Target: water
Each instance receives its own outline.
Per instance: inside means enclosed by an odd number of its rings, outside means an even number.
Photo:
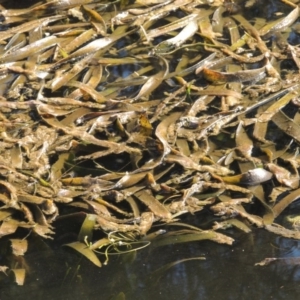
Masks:
[[[21,287],[11,283],[1,284],[0,300],[13,299],[62,299],[66,300],[89,299],[109,300],[121,293],[126,297],[118,299],[142,300],[187,299],[207,299],[211,300],[228,299],[298,299],[299,292],[300,270],[299,266],[287,261],[274,262],[267,266],[254,266],[259,262],[268,257],[278,257],[283,258],[300,256],[299,241],[279,237],[260,229],[253,229],[252,233],[247,234],[234,231],[230,232],[236,240],[233,246],[226,246],[206,241],[160,247],[149,247],[136,253],[110,258],[108,265],[98,268],[94,266],[88,261],[78,256],[63,246],[53,251],[33,251],[26,255],[26,262],[29,269],[25,284]],[[179,263],[161,272],[158,270],[167,264],[190,257],[205,257],[205,260],[195,260]],[[105,256],[101,256],[102,263]]]

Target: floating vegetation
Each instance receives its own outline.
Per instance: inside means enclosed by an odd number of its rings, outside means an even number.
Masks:
[[[83,0],[65,1],[42,1],[30,7],[17,9],[1,8],[0,57],[0,153],[0,233],[3,240],[9,237],[14,255],[19,256],[26,252],[28,236],[35,235],[48,239],[54,238],[56,221],[81,218],[82,225],[77,240],[67,244],[101,267],[101,263],[96,253],[100,251],[106,256],[140,249],[152,242],[158,246],[206,239],[231,245],[235,239],[226,235],[226,228],[233,227],[248,233],[255,226],[285,237],[300,239],[300,232],[291,225],[288,229],[281,226],[277,218],[284,210],[299,198],[299,146],[300,142],[299,85],[300,54],[299,43],[299,8],[296,1],[276,1],[278,8],[274,11],[267,7],[275,1],[224,1],[220,0],[118,1]],[[182,214],[195,214],[205,209],[205,213],[214,215],[215,224],[201,228],[179,222]],[[19,285],[24,282],[25,268],[12,269]],[[249,11],[263,7],[262,15],[250,16]],[[8,267],[2,266],[1,270],[6,273]],[[163,226],[159,231],[153,224]],[[263,14],[267,8],[272,13]]]

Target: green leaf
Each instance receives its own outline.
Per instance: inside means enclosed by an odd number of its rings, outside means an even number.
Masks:
[[[91,214],[87,214],[85,219],[81,227],[80,231],[78,235],[78,241],[83,242],[84,242],[87,237],[88,242],[92,240],[94,226],[96,221],[96,215]]]
[[[84,256],[88,259],[94,264],[99,267],[103,266],[102,265],[100,261],[94,252],[91,249],[90,250],[86,244],[79,242],[74,242],[72,243],[66,244],[63,246],[67,246],[72,248]]]

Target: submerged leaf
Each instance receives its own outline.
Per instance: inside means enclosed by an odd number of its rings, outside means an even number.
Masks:
[[[260,262],[256,263],[255,262],[255,266],[264,266],[268,265],[273,262],[278,260],[278,258],[266,258]]]
[[[7,266],[0,266],[0,272],[1,272],[7,275],[6,271],[10,268]]]
[[[235,240],[225,235],[212,231],[193,231],[191,230],[187,232],[183,231],[178,231],[167,233],[163,235],[158,237],[153,241],[153,245],[156,247],[173,244],[180,243],[184,243],[188,242],[206,240],[210,240],[214,241],[218,243],[231,245],[233,242]]]
[[[206,259],[205,257],[191,257],[193,258],[189,258],[178,260],[174,262],[169,263],[165,265],[154,271],[151,275],[156,281],[159,281],[161,277],[162,276],[170,269],[173,267],[178,265],[179,264],[191,261],[203,260],[207,260]]]
[[[87,214],[83,223],[81,227],[80,231],[78,235],[78,241],[83,242],[87,239],[88,241],[92,241],[93,234],[93,230],[96,222],[96,215],[88,214]]]
[[[15,282],[19,285],[23,285],[25,280],[25,276],[26,272],[25,269],[10,269],[10,271],[14,274],[15,280]]]
[[[205,79],[214,83],[231,82],[249,82],[258,81],[266,76],[266,72],[265,67],[259,69],[253,70],[238,71],[234,73],[217,72],[217,71],[210,70],[206,68],[203,69],[203,75]]]
[[[114,295],[111,299],[110,297],[110,300],[126,300],[126,298],[125,293],[121,292],[120,293],[115,296]]]
[[[81,242],[75,242],[67,244],[64,245],[72,248],[84,256],[89,260],[95,265],[99,267],[102,265],[100,261],[93,251],[85,244]]]

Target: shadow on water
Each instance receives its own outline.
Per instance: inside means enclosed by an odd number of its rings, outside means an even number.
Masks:
[[[265,266],[254,265],[268,257],[288,258],[300,256],[299,241],[278,237],[263,230],[255,229],[249,234],[241,234],[237,238],[237,232],[233,232],[236,239],[234,246],[225,246],[206,241],[160,247],[151,246],[141,251],[120,256],[111,256],[108,265],[98,268],[85,259],[63,247],[58,247],[56,251],[46,247],[38,252],[36,250],[26,255],[26,266],[28,270],[25,285],[21,287],[10,283],[1,282],[0,300],[13,299],[74,299],[131,299],[157,299],[248,299],[298,299],[299,289],[297,284],[300,279],[300,270],[298,266],[285,261],[275,262]],[[196,260],[186,261],[163,268],[164,266],[177,261],[193,257],[202,257],[206,260]],[[100,259],[104,262],[104,255]]]

